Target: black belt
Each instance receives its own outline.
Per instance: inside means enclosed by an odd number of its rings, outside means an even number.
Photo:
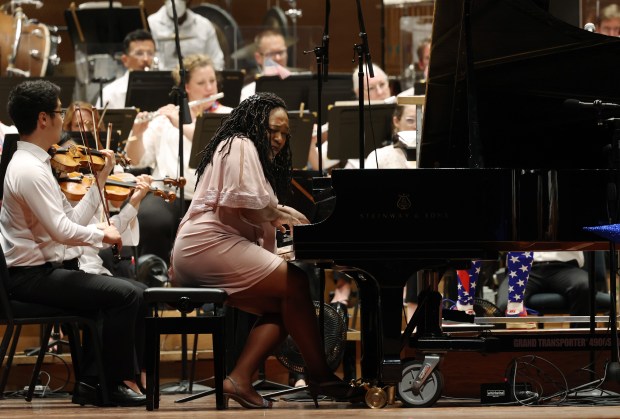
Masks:
[[[566,264],[579,268],[579,264],[578,264],[577,260],[573,259],[569,261],[547,261],[533,262],[533,266],[537,266],[556,265],[566,265]]]
[[[25,272],[29,270],[42,269],[56,269],[61,268],[71,270],[79,270],[79,263],[77,258],[61,262],[47,262],[41,265],[27,266],[21,266],[9,267],[8,270],[10,275],[21,273]]]

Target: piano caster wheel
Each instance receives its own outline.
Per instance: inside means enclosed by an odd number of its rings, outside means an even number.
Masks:
[[[421,361],[412,361],[404,365],[403,369],[401,382],[398,383],[397,390],[398,397],[406,407],[427,407],[431,406],[438,400],[441,395],[443,387],[443,377],[441,373],[438,369],[433,370],[431,374],[423,384],[420,390],[419,394],[414,394],[412,388],[415,380],[422,366]]]
[[[388,402],[388,395],[385,390],[379,387],[373,386],[368,389],[365,396],[365,402],[368,407],[375,409],[380,409],[386,406]]]

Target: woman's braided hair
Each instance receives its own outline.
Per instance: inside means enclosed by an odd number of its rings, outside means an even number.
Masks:
[[[267,92],[260,92],[246,99],[233,109],[229,116],[225,118],[209,143],[202,151],[202,159],[196,170],[197,181],[200,179],[207,165],[213,161],[213,157],[220,144],[224,143],[222,153],[229,154],[233,137],[246,137],[252,141],[256,147],[265,177],[271,185],[279,198],[284,199],[290,190],[292,171],[292,162],[290,146],[288,140],[275,158],[271,160],[271,147],[269,133],[269,116],[272,110],[279,108],[286,110],[286,106],[283,100],[275,94]]]

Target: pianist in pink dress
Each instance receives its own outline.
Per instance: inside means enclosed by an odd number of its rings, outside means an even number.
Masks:
[[[277,196],[290,187],[291,159],[288,118],[284,103],[278,96],[268,93],[260,93],[245,100],[233,110],[204,151],[197,173],[198,181],[191,205],[181,223],[173,249],[172,268],[173,283],[178,286],[223,288],[229,293],[228,304],[259,316],[235,367],[224,382],[225,397],[236,401],[246,408],[270,408],[272,403],[258,394],[251,385],[253,377],[259,366],[290,333],[301,350],[308,370],[311,395],[322,394],[348,398],[359,395],[359,391],[338,379],[327,366],[310,295],[308,280],[301,270],[276,255],[275,231],[309,222],[305,216],[292,208],[279,204]]]

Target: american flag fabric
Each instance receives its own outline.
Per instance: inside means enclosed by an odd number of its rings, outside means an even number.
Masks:
[[[472,261],[469,270],[457,270],[458,284],[458,298],[457,300],[458,304],[463,306],[468,305],[473,305],[476,292],[476,287],[480,271],[481,261]]]
[[[519,303],[523,302],[526,287],[533,261],[533,252],[509,252],[507,256],[508,293],[508,302]]]

